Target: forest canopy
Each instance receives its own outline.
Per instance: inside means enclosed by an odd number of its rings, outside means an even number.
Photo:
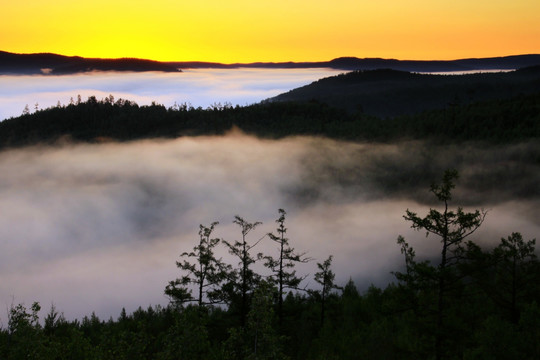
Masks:
[[[185,104],[168,107],[155,103],[145,106],[140,106],[132,101],[121,99],[115,100],[112,95],[102,100],[90,96],[85,102],[80,99],[71,103],[33,112],[26,108],[21,116],[0,122],[0,148],[54,143],[59,140],[66,141],[99,142],[105,140],[125,141],[149,138],[175,138],[180,136],[221,135],[235,127],[260,137],[275,138],[298,135],[321,136],[345,140],[390,142],[407,139],[423,139],[446,143],[470,141],[481,141],[491,143],[511,143],[540,137],[540,94],[524,95],[502,100],[495,100],[463,105],[458,104],[447,109],[427,111],[420,114],[381,119],[358,112],[352,114],[318,101],[298,102],[274,102],[257,104],[244,107],[216,104],[206,109],[191,107]]]

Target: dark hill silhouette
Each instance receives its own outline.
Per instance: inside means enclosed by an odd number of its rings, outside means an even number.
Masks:
[[[143,72],[148,71],[171,72],[180,72],[180,70],[167,64],[155,61],[138,59],[124,58],[120,59],[85,59],[82,61],[59,66],[52,70],[52,74],[66,74],[82,72],[97,71],[124,71]]]
[[[128,58],[112,59],[83,58],[77,56],[71,57],[48,53],[32,54],[17,54],[0,51],[0,74],[52,74],[56,75],[95,71],[131,71],[135,72],[148,71],[173,72],[181,71],[169,64],[161,62],[149,60]]]
[[[353,57],[345,57],[334,59],[329,62],[329,67],[338,69],[351,70],[364,70],[389,69],[413,72],[449,72],[464,71],[487,70],[511,70],[540,64],[540,55],[522,55],[501,57],[483,58],[475,58],[443,61],[437,60],[426,61],[418,60],[399,60],[393,59],[371,58],[360,59]]]
[[[322,79],[267,100],[267,102],[286,101],[306,101],[315,100],[352,112],[360,111],[368,115],[383,117],[391,117],[408,114],[413,114],[428,110],[448,108],[457,105],[464,105],[480,101],[502,99],[525,94],[531,94],[540,92],[540,65],[509,72],[485,73],[470,74],[455,76],[412,73],[388,69],[363,71],[356,71]]]
[[[225,64],[208,62],[174,62],[168,63],[174,66],[185,69],[190,68],[239,68],[243,67],[250,68],[282,68],[286,69],[297,68],[331,68],[341,70],[362,70],[389,69],[416,72],[434,72],[467,71],[495,69],[506,70],[512,70],[524,67],[540,64],[540,55],[536,54],[529,55],[521,55],[501,57],[485,58],[477,58],[443,61],[398,60],[394,59],[370,58],[342,57],[334,59],[330,61],[318,62],[266,62]]]
[[[64,74],[91,71],[156,71],[175,72],[179,69],[198,68],[208,68],[229,69],[246,67],[247,68],[274,68],[278,69],[311,68],[331,68],[341,70],[358,70],[389,69],[418,72],[471,71],[471,70],[504,69],[510,70],[540,64],[540,55],[536,54],[486,58],[476,58],[445,61],[398,60],[394,59],[342,57],[328,61],[316,62],[262,62],[225,64],[213,62],[192,61],[188,62],[161,62],[148,60],[127,58],[117,59],[100,59],[84,58],[76,56],[71,57],[48,53],[30,54],[17,54],[0,51],[0,74],[41,74],[43,69],[49,69],[50,74]]]

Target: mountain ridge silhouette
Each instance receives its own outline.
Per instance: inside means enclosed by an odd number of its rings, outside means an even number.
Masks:
[[[377,58],[340,57],[327,61],[301,62],[266,62],[236,63],[228,64],[215,62],[191,61],[166,62],[134,58],[118,58],[114,59],[98,58],[86,58],[78,56],[67,56],[50,53],[18,54],[4,51],[0,51],[0,74],[42,74],[57,75],[78,73],[92,71],[146,71],[179,72],[183,69],[223,69],[246,68],[289,69],[314,68],[330,68],[349,71],[354,70],[364,70],[387,69],[415,72],[439,72],[489,70],[511,70],[540,64],[540,54],[529,54],[482,58],[471,58],[452,60],[404,60]]]

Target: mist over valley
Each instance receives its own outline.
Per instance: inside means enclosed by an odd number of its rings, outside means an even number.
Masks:
[[[452,204],[489,210],[485,223],[475,236],[475,240],[489,248],[513,231],[519,231],[527,238],[535,237],[540,228],[535,212],[539,205],[539,147],[535,142],[488,147],[472,143],[459,146],[435,146],[421,141],[386,144],[346,142],[314,137],[290,137],[279,140],[263,140],[234,131],[225,136],[185,137],[173,140],[156,140],[103,144],[76,144],[52,147],[37,146],[1,151],[0,156],[0,213],[0,236],[2,240],[0,300],[4,303],[38,301],[44,305],[53,303],[69,318],[81,318],[91,309],[101,317],[116,316],[124,306],[129,312],[142,305],[168,304],[162,290],[168,281],[179,275],[174,263],[180,254],[196,245],[198,225],[219,221],[215,235],[231,241],[239,237],[238,228],[231,223],[235,214],[264,224],[251,235],[253,241],[274,230],[278,208],[287,209],[290,244],[320,262],[332,253],[337,282],[343,284],[351,277],[364,290],[372,283],[382,286],[394,279],[390,272],[400,268],[404,261],[395,240],[400,233],[417,248],[418,255],[427,258],[437,254],[439,240],[411,230],[402,217],[407,208],[426,213],[430,206],[438,207],[428,188],[446,168],[457,168],[461,175]],[[300,266],[299,271],[312,275],[315,270],[316,261]],[[262,240],[259,251],[276,252],[270,241]],[[219,255],[231,260],[222,248]],[[305,286],[314,286],[313,281],[306,280]]]

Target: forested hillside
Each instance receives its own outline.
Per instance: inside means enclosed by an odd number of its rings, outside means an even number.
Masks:
[[[485,101],[502,100],[522,95],[534,94],[540,92],[540,65],[510,72],[492,73],[481,73],[461,75],[441,75],[412,73],[386,69],[367,71],[356,71],[319,80],[311,84],[289,91],[267,101],[305,101],[316,100],[352,113],[359,112],[372,116],[377,116],[382,118],[416,114],[427,110],[446,109],[457,106],[463,106]]]
[[[448,108],[423,112],[419,114],[382,119],[359,112],[350,113],[318,101],[300,102],[274,102],[243,107],[234,107],[218,104],[207,109],[189,107],[185,105],[179,105],[168,108],[159,104],[140,106],[131,101],[109,97],[100,101],[93,96],[87,100],[29,113],[0,122],[0,148],[46,143],[51,144],[60,140],[94,142],[115,140],[124,141],[146,138],[172,138],[180,136],[211,135],[222,134],[234,127],[258,136],[274,138],[298,135],[324,136],[337,139],[377,141],[389,142],[404,139],[430,139],[439,142],[457,142],[471,140],[494,142],[512,142],[540,137],[540,93],[528,95],[520,95],[510,98],[465,104],[455,104]]]

